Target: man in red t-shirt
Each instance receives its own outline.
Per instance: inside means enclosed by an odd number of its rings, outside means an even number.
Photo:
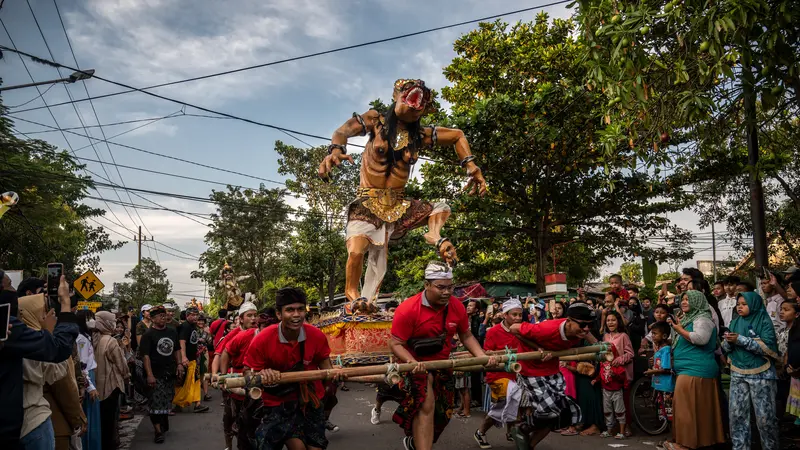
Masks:
[[[475,433],[474,437],[482,450],[491,448],[485,435],[492,426],[501,427],[506,424],[507,436],[510,435],[510,427],[517,419],[522,391],[516,382],[516,374],[507,372],[486,372],[485,381],[491,392],[491,405],[488,413],[481,426]],[[489,329],[486,333],[483,347],[485,351],[502,351],[511,348],[519,353],[533,351],[520,341],[511,331],[511,327],[522,322],[523,316],[523,309],[521,303],[518,299],[508,299],[502,305],[503,321]],[[523,368],[520,374],[524,376],[530,376],[530,361],[522,361],[521,364]]]
[[[228,373],[231,366],[231,358],[226,347],[241,333],[254,327],[256,323],[257,307],[251,302],[243,302],[238,311],[239,325],[222,338],[215,347],[215,356],[212,362],[212,383],[216,383],[219,375]],[[237,422],[241,410],[243,406],[244,396],[233,394],[223,391],[223,429],[227,449],[232,449],[233,436],[237,436],[237,445],[239,449],[250,448],[246,439],[242,439],[241,428],[237,431],[234,426]]]
[[[550,353],[546,353],[542,360],[529,363],[527,367],[528,371],[525,376],[517,376],[517,382],[528,395],[534,411],[528,418],[528,426],[525,431],[532,429],[529,448],[533,448],[541,442],[551,430],[579,423],[582,418],[580,409],[574,401],[565,394],[565,381],[559,370],[559,359],[553,359]],[[597,342],[589,332],[594,322],[593,311],[584,303],[574,303],[567,309],[567,318],[549,320],[534,324],[527,323],[515,324],[510,327],[511,332],[530,342],[545,351],[559,351],[580,346],[583,340],[590,342]],[[572,414],[570,418],[565,417],[567,412]]]
[[[428,265],[425,271],[424,291],[404,301],[396,310],[392,323],[390,348],[399,362],[416,364],[422,361],[449,359],[451,341],[455,333],[473,356],[486,356],[477,339],[472,335],[464,306],[458,299],[452,296],[453,288],[452,272],[448,266],[440,262],[433,262]],[[403,382],[401,387],[407,394],[392,418],[406,431],[403,443],[406,450],[430,450],[448,423],[452,413],[454,398],[454,381],[452,370],[439,370],[426,374],[423,364],[419,364],[411,375],[409,383]],[[489,365],[495,365],[495,357],[490,357]]]
[[[324,389],[321,381],[271,385],[280,380],[282,372],[313,370],[329,370],[333,368],[329,358],[330,352],[326,336],[317,328],[305,323],[307,302],[305,293],[301,289],[287,287],[279,290],[276,295],[276,308],[281,323],[266,328],[253,338],[244,358],[245,373],[258,374],[261,378],[263,389],[260,413],[261,421],[254,434],[258,450],[279,450],[286,446],[289,450],[302,449],[314,450],[326,448],[328,443],[325,434],[325,415],[321,401],[324,395]]]

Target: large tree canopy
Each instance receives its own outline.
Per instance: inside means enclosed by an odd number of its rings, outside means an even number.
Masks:
[[[648,245],[648,237],[660,236],[681,241],[686,232],[670,224],[664,214],[685,209],[689,198],[682,191],[670,188],[669,181],[636,171],[636,152],[627,145],[616,145],[613,152],[603,152],[595,141],[607,99],[598,92],[585,89],[585,44],[574,36],[573,22],[556,18],[550,25],[546,14],[540,14],[534,23],[520,23],[510,27],[500,22],[481,24],[479,28],[457,39],[454,47],[458,55],[444,72],[454,86],[443,88],[442,97],[453,104],[450,122],[464,131],[490,185],[490,195],[483,200],[460,193],[464,178],[457,165],[436,163],[423,165],[425,198],[449,200],[455,214],[444,230],[456,239],[464,266],[461,270],[472,278],[480,278],[501,268],[535,267],[537,284],[543,285],[543,274],[553,268],[553,251],[581,253],[580,262],[591,272],[613,255],[646,255],[661,261],[676,253],[687,255],[685,247],[673,251]],[[436,159],[453,160],[452,149],[437,149]]]
[[[125,278],[132,281],[117,284],[117,295],[119,299],[119,305],[122,311],[129,306],[133,307],[137,310],[146,304],[156,305],[161,304],[167,301],[172,288],[166,274],[166,269],[161,268],[154,260],[145,257],[141,259],[141,264],[136,266],[130,271],[125,274]]]

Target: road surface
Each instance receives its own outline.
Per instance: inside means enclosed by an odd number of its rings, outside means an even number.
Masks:
[[[375,402],[375,390],[361,384],[349,383],[350,391],[338,393],[339,402],[330,419],[340,427],[340,432],[328,434],[330,450],[360,449],[403,450],[401,440],[403,436],[402,430],[390,420],[396,404],[388,403],[384,405],[381,425],[370,424],[370,412]],[[217,391],[213,391],[214,399],[207,403],[212,408],[211,412],[203,414],[182,413],[171,418],[171,428],[165,444],[153,444],[153,430],[148,417],[141,420],[128,448],[135,450],[163,450],[167,449],[206,450],[224,450],[221,419],[222,411],[220,406],[221,394]],[[539,447],[544,450],[551,450],[567,448],[571,450],[589,450],[612,449],[637,450],[641,449],[656,450],[656,444],[665,437],[636,436],[624,441],[594,437],[566,437],[550,434]],[[453,450],[478,450],[473,434],[483,419],[482,411],[474,411],[470,419],[453,419],[434,448]],[[515,450],[514,444],[505,440],[504,433],[497,429],[491,429],[487,435],[494,449]]]

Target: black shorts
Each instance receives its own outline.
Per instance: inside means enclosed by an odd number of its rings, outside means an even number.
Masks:
[[[260,423],[255,432],[255,441],[257,450],[281,450],[287,441],[294,438],[299,439],[307,446],[325,449],[328,444],[325,434],[325,418],[323,406],[315,408],[310,404],[301,405],[297,400],[272,407],[262,406],[257,413],[257,417],[260,417]]]

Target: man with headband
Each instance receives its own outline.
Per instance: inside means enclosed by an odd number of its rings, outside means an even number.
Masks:
[[[579,423],[582,417],[580,409],[574,401],[565,394],[565,381],[559,370],[559,361],[554,358],[547,352],[542,360],[529,362],[527,375],[518,374],[516,383],[527,392],[533,407],[533,414],[526,419],[533,431],[530,437],[530,449],[534,448],[554,429]],[[580,346],[583,340],[593,343],[597,340],[589,333],[595,321],[591,309],[585,303],[576,303],[568,307],[567,318],[547,320],[536,324],[525,323],[513,324],[510,328],[512,333],[538,346],[543,352],[559,351]]]
[[[288,287],[277,290],[276,305],[280,323],[274,326],[270,326],[253,338],[244,358],[245,373],[260,375],[262,384],[262,405],[258,411],[260,422],[255,431],[255,447],[259,450],[280,450],[285,446],[289,449],[304,449],[311,450],[326,449],[328,442],[325,435],[325,415],[322,403],[324,389],[321,381],[275,384],[281,377],[281,373],[311,370],[329,370],[333,368],[330,358],[330,349],[325,335],[317,328],[306,323],[307,305],[306,295],[301,289]],[[335,376],[333,381],[338,381],[339,377]]]
[[[184,370],[181,360],[180,352],[176,351],[179,345],[177,332],[167,326],[167,310],[162,306],[157,306],[149,309],[149,316],[152,324],[141,338],[139,350],[143,360],[144,369],[147,377],[147,383],[150,388],[148,395],[149,405],[149,417],[154,428],[156,443],[163,443],[165,439],[164,435],[169,429],[169,415],[175,388],[175,380]]]
[[[397,308],[392,324],[390,347],[398,362],[418,364],[417,368],[400,385],[407,395],[394,414],[393,420],[403,428],[406,435],[403,441],[405,449],[430,450],[448,424],[452,414],[454,399],[454,379],[452,370],[438,370],[427,374],[421,361],[449,359],[451,341],[456,333],[461,341],[474,357],[487,356],[470,330],[465,308],[459,300],[452,296],[454,286],[452,270],[445,263],[433,262],[426,267],[425,274],[424,291],[406,300]],[[495,357],[489,357],[489,365],[495,365]]]
[[[228,335],[221,339],[220,343],[216,349],[216,356],[212,364],[212,382],[216,382],[219,374],[227,374],[231,368],[234,373],[242,373],[243,360],[247,347],[243,347],[243,343],[239,343],[233,348],[233,343],[240,334],[244,334],[255,327],[257,316],[257,308],[252,302],[245,302],[240,305],[238,312],[240,326],[232,330]],[[252,448],[244,433],[245,432],[240,425],[237,431],[236,423],[245,400],[244,396],[223,391],[224,410],[223,415],[223,428],[227,450],[232,448],[233,437],[237,435],[237,445],[240,450]],[[252,334],[247,341],[248,345],[252,339]]]
[[[474,438],[482,450],[491,448],[485,435],[492,426],[502,427],[506,426],[506,436],[510,441],[510,428],[517,420],[522,391],[516,381],[516,374],[505,372],[487,372],[485,378],[486,383],[491,392],[491,405],[487,415],[481,426],[474,434]],[[521,342],[510,330],[513,325],[522,323],[522,305],[518,299],[509,299],[502,304],[502,322],[490,328],[486,333],[484,344],[484,351],[502,351],[508,349],[513,349],[519,353],[533,351],[532,349]],[[533,376],[531,361],[521,361],[522,369],[520,376]]]

